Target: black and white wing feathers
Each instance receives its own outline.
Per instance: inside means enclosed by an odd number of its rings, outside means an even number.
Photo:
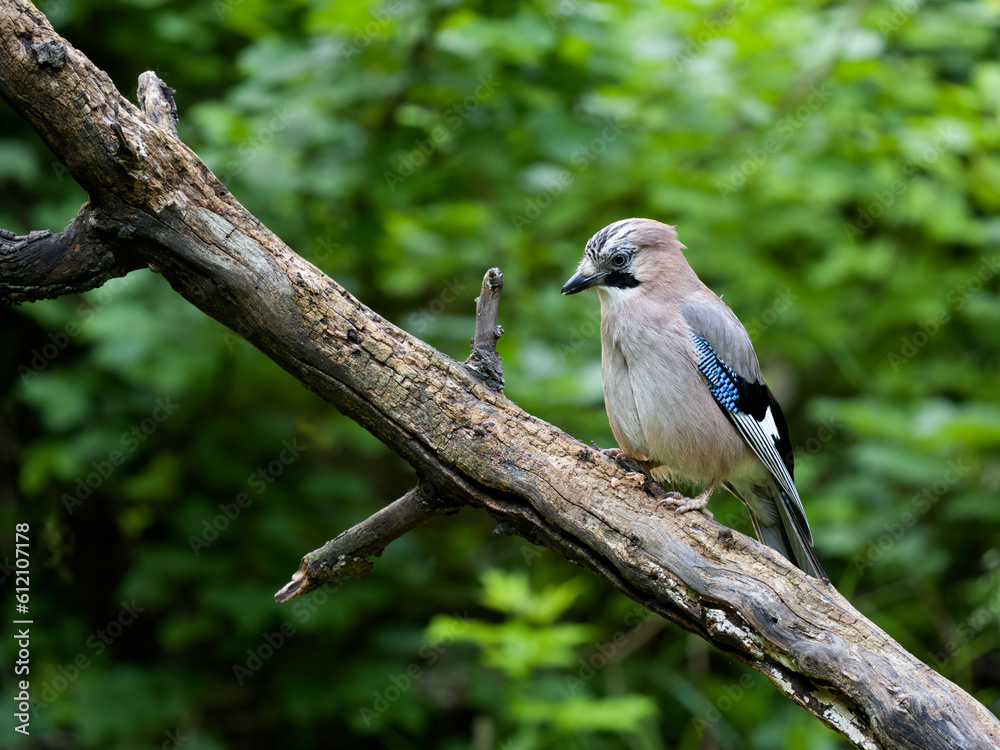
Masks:
[[[711,395],[730,422],[772,475],[775,486],[766,501],[777,506],[780,523],[778,528],[765,528],[754,514],[754,503],[741,496],[750,511],[758,537],[767,544],[779,550],[806,572],[820,578],[827,578],[812,549],[812,537],[804,511],[793,482],[794,462],[786,421],[774,396],[757,372],[749,378],[741,376],[720,356],[705,337],[691,331],[690,335],[696,352],[696,364]]]
[[[692,332],[691,337],[697,353],[697,365],[712,396],[743,438],[765,465],[785,492],[797,499],[793,480],[794,462],[786,421],[772,393],[764,382],[748,380],[737,374],[715,351],[706,339]]]

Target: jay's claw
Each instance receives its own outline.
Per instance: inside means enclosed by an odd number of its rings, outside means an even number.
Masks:
[[[695,510],[699,510],[710,519],[714,519],[712,512],[707,509],[708,500],[711,494],[711,490],[706,490],[694,498],[689,498],[678,492],[668,492],[666,498],[660,501],[661,504],[676,505],[674,512],[680,514],[689,512]]]
[[[631,472],[645,475],[647,473],[637,461],[619,448],[610,448],[606,449],[601,449],[600,453],[614,460],[619,464]]]

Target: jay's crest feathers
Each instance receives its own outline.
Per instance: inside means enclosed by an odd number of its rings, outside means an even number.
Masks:
[[[595,288],[602,304],[602,352],[605,398],[611,427],[622,450],[652,468],[665,467],[669,474],[708,484],[707,494],[717,485],[725,485],[747,505],[757,536],[812,576],[827,578],[812,549],[812,537],[793,479],[793,458],[787,426],[780,408],[763,379],[749,336],[730,308],[701,282],[687,263],[674,227],[646,219],[626,219],[605,227],[589,240],[577,272],[563,285],[563,295]]]

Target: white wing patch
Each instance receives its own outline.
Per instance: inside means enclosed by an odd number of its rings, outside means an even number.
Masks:
[[[761,428],[766,434],[772,438],[772,441],[776,443],[780,440],[780,435],[772,414],[772,409],[768,405],[764,418],[760,423]]]
[[[728,416],[740,434],[768,469],[791,500],[804,521],[804,516],[801,503],[793,482],[781,457],[777,452],[776,445],[779,438],[779,433],[772,414],[771,407],[768,406],[763,420],[759,422],[747,412],[730,412]],[[804,529],[808,534],[808,525]]]

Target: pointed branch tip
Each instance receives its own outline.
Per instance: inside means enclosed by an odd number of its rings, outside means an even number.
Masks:
[[[499,268],[494,267],[488,270],[483,279],[480,296],[476,298],[476,322],[475,335],[471,343],[471,354],[465,363],[466,367],[488,387],[501,392],[505,386],[503,375],[502,359],[496,351],[497,342],[504,332],[502,327],[497,324],[500,293],[503,287],[503,275]]]

